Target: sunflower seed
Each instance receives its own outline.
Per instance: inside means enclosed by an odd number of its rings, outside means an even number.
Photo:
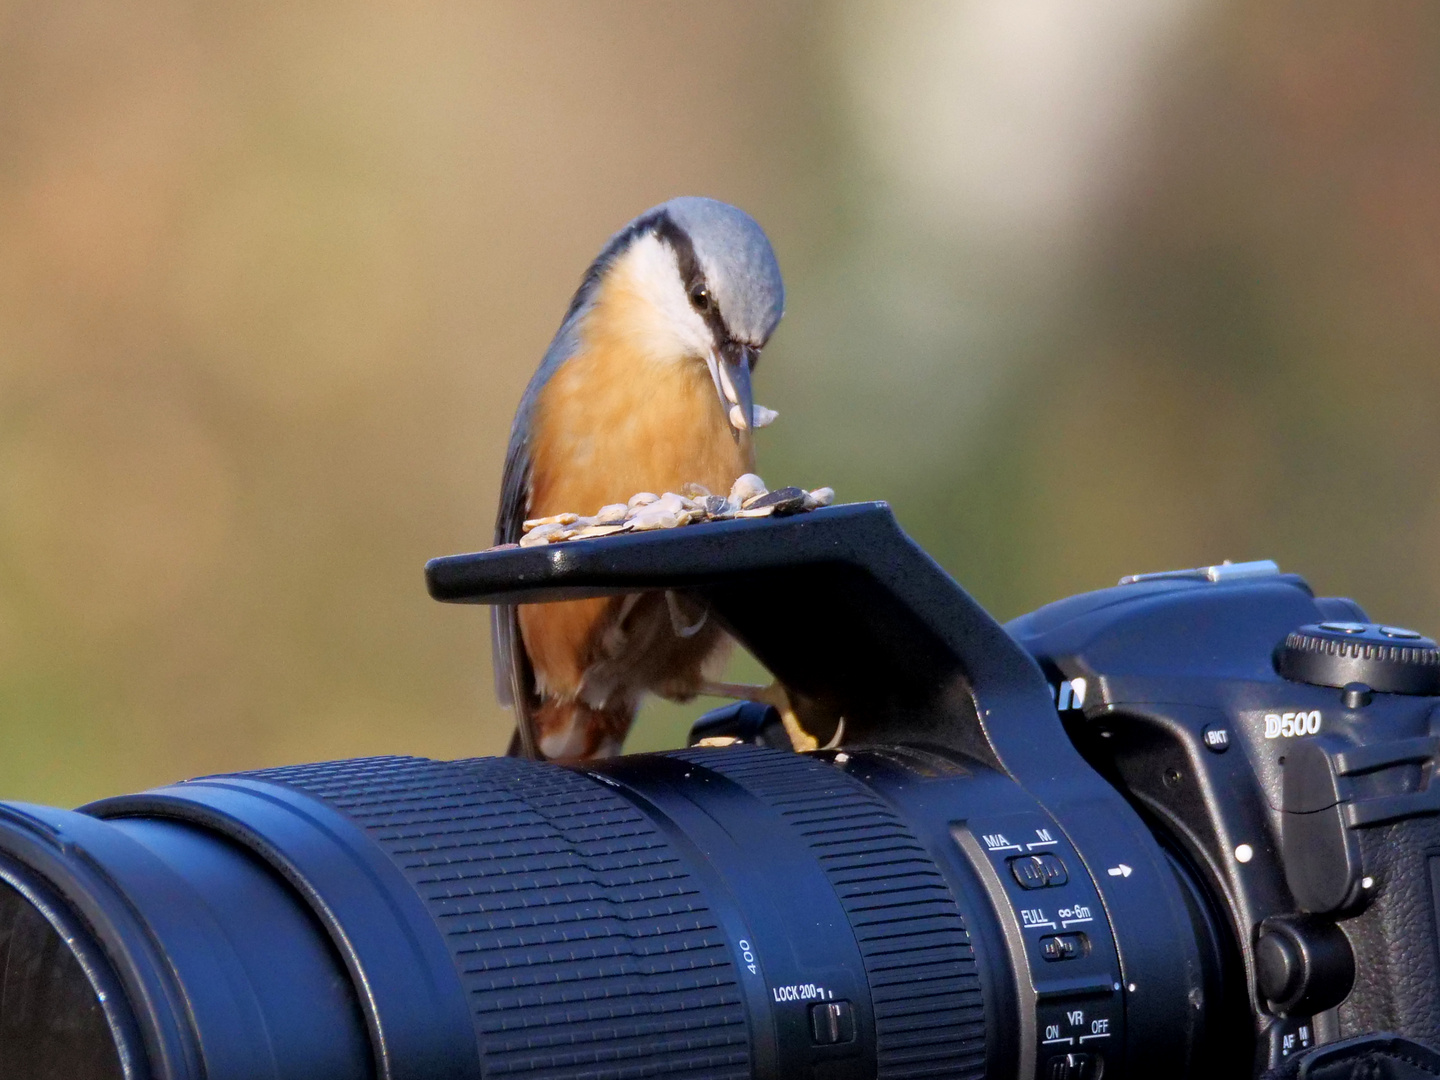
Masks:
[[[678,512],[666,509],[652,510],[647,507],[629,520],[628,525],[633,531],[647,531],[679,527],[688,522],[688,512],[682,509]]]
[[[753,473],[746,473],[737,478],[732,487],[729,497],[731,504],[741,507],[747,500],[766,493],[767,489],[762,479]]]
[[[807,493],[803,508],[808,511],[828,506],[833,503],[835,496],[834,490],[829,487],[823,487]]]
[[[783,514],[792,512],[803,508],[807,494],[804,490],[797,487],[786,487],[752,498],[745,503],[743,509],[747,510],[771,507],[776,513]]]
[[[707,517],[714,519],[732,516],[733,511],[728,500],[723,496],[709,495],[700,500]]]
[[[767,426],[779,417],[777,412],[760,405],[752,405],[752,421],[751,428],[756,429]],[[731,426],[738,430],[743,430],[745,426],[743,422],[743,412],[739,404],[729,406],[728,418]]]
[[[551,525],[568,525],[576,523],[579,519],[579,515],[572,513],[563,513],[524,521],[522,527],[523,531],[528,532],[536,528]]]
[[[567,527],[557,522],[552,522],[545,524],[539,525],[529,531],[520,541],[520,546],[525,547],[544,545],[562,539]]]
[[[631,526],[625,523],[618,523],[614,524],[593,524],[578,530],[569,535],[566,539],[585,539],[606,536],[628,531]]]

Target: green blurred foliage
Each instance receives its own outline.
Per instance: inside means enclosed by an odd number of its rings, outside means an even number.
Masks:
[[[1440,14],[1432,5],[1124,0],[875,4],[522,2],[223,6],[140,0],[132,4],[0,2],[0,795],[66,803],[212,771],[387,751],[452,756],[500,751],[509,723],[492,698],[485,612],[430,603],[419,576],[425,558],[487,544],[510,414],[584,267],[609,234],[640,210],[679,192],[712,194],[750,208],[772,234],[788,281],[788,315],[756,379],[759,399],[782,413],[760,446],[765,478],[891,501],[905,526],[1001,618],[1129,572],[1269,556],[1388,620],[1440,631],[1440,572],[1425,554],[1440,534],[1440,363]],[[643,749],[674,740],[704,703],[648,708],[630,744]]]

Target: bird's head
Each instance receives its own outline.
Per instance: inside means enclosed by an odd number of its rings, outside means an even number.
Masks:
[[[655,361],[707,364],[721,406],[744,453],[750,454],[754,409],[750,378],[760,352],[782,318],[785,289],[774,253],[764,231],[748,214],[726,203],[703,197],[675,198],[639,216],[611,240],[586,277],[589,287],[604,285],[627,296],[627,338]]]

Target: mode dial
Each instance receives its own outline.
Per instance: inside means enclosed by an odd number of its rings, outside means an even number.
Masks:
[[[1403,628],[1368,623],[1348,622],[1327,622],[1302,626],[1289,634],[1274,652],[1275,671],[1288,680],[1338,688],[1358,682],[1380,692],[1430,696],[1440,692],[1440,651],[1435,641]]]

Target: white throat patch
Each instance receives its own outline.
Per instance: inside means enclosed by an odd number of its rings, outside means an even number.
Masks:
[[[611,267],[602,288],[606,308],[613,302],[615,310],[606,312],[625,323],[620,329],[637,349],[653,359],[675,361],[707,358],[714,347],[713,335],[705,320],[695,311],[686,293],[673,250],[653,234],[646,234],[633,242]]]

